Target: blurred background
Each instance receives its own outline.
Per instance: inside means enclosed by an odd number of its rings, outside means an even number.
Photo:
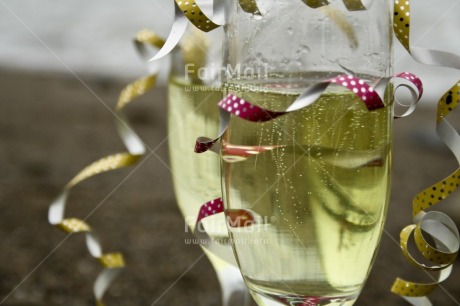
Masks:
[[[0,0],[0,295],[0,305],[93,305],[92,284],[100,268],[87,252],[82,235],[66,236],[47,223],[47,208],[61,189],[81,168],[100,157],[125,150],[115,131],[112,112],[119,93],[128,82],[146,74],[145,64],[137,56],[131,42],[136,32],[143,28],[149,28],[166,37],[171,27],[173,16],[172,0],[140,1],[40,0]],[[83,217],[91,213],[88,221],[101,237],[104,250],[123,252],[128,265],[106,294],[107,305],[218,305],[220,300],[219,288],[213,270],[197,246],[184,244],[184,239],[191,237],[184,230],[184,223],[175,204],[168,166],[166,119],[165,63],[162,81],[159,86],[127,108],[128,116],[141,137],[155,152],[137,168],[125,169],[93,178],[76,187],[71,193],[66,216]],[[453,69],[423,66],[415,63],[395,40],[395,71],[409,70],[419,75],[425,83],[426,94],[417,112],[413,116],[395,121],[393,196],[381,248],[366,288],[356,305],[407,305],[400,299],[389,292],[395,276],[427,280],[426,276],[412,268],[403,258],[397,243],[400,229],[411,222],[411,199],[417,192],[449,175],[459,166],[452,155],[435,135],[435,106],[438,98],[460,78],[460,72]],[[412,3],[412,22],[411,43],[420,47],[436,48],[459,54],[460,0],[419,0]],[[434,305],[460,305],[458,260],[452,276],[432,294]],[[439,210],[447,213],[460,225],[458,194],[439,205]],[[451,122],[456,122],[457,115],[453,114]]]

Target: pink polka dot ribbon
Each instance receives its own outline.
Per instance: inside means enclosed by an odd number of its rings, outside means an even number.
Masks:
[[[223,202],[221,198],[217,198],[208,202],[207,202],[201,206],[197,219],[196,223],[198,227],[201,220],[209,216],[211,216],[224,211],[223,204]]]
[[[226,131],[231,115],[253,122],[263,122],[272,120],[278,117],[304,108],[316,102],[330,84],[338,85],[346,88],[354,93],[364,104],[369,111],[385,107],[382,97],[391,78],[385,78],[379,79],[375,88],[369,85],[363,80],[351,75],[341,75],[309,86],[285,111],[272,111],[253,104],[231,93],[218,103],[220,110],[220,129],[217,137],[213,139],[205,137],[198,137],[195,144],[195,153],[202,153],[211,149]],[[416,87],[417,91],[415,104],[420,98],[423,91],[422,81],[414,74],[408,72],[404,72],[394,75],[393,77],[406,79]]]
[[[407,80],[413,84],[414,85],[415,85],[419,93],[419,99],[423,93],[423,85],[421,80],[415,75],[411,73],[407,72],[403,72],[398,74],[397,73],[396,77],[402,78]]]
[[[255,219],[254,215],[249,211],[241,209],[232,209],[227,211],[227,217],[229,220],[228,225],[235,227],[243,227],[251,225],[254,223]],[[201,221],[206,218],[220,213],[224,212],[224,207],[222,198],[219,197],[213,200],[207,202],[200,207],[199,213],[196,222],[195,228],[199,228]]]
[[[234,95],[230,94],[218,103],[219,107],[234,115],[246,120],[254,122],[262,122],[269,121],[278,117],[285,114],[285,112],[276,112],[264,109],[255,105],[254,105],[247,101]]]
[[[365,104],[369,111],[384,107],[384,104],[382,100],[372,87],[367,84],[362,80],[356,77],[352,76],[341,76],[336,78],[331,79],[330,83],[335,83],[344,87],[345,87],[357,95]]]
[[[229,244],[229,241],[225,239],[218,239],[218,241],[210,237],[203,225],[202,222],[205,218],[224,212],[224,206],[221,198],[217,198],[202,205],[199,211],[194,231],[195,238],[197,238],[201,245],[217,256],[221,259],[235,266],[237,265]],[[234,210],[232,211],[227,211],[227,218],[229,226],[249,226],[253,224],[254,218],[250,212],[243,210]]]

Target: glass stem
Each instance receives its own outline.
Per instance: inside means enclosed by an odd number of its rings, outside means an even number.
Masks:
[[[230,265],[224,265],[226,266],[215,267],[218,279],[220,284],[222,296],[222,306],[247,306],[251,305],[252,299],[245,285],[240,272],[238,268]]]

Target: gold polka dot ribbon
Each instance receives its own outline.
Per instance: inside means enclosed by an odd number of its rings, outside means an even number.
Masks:
[[[211,1],[206,3],[206,7],[212,7],[213,15],[212,13],[213,19],[209,18],[197,4],[194,0],[186,1],[175,0],[174,5],[174,14],[175,12],[174,20],[171,31],[162,48],[157,52],[158,53],[149,60],[153,62],[160,59],[168,55],[180,42],[186,32],[189,22],[191,23],[200,30],[204,32],[209,32],[224,24],[224,1],[220,0]]]
[[[460,238],[458,230],[454,222],[445,214],[434,211],[425,212],[426,210],[439,203],[456,191],[460,183],[460,167],[451,174],[451,175],[427,188],[415,196],[413,200],[413,214],[415,224],[405,226],[400,235],[400,241],[403,254],[411,264],[426,271],[439,271],[437,282],[422,284],[397,278],[392,287],[391,291],[403,297],[414,305],[432,305],[426,296],[430,293],[443,281],[447,279],[451,272],[452,264],[458,255]],[[460,136],[445,118],[458,104],[460,99],[460,83],[456,83],[439,101],[437,112],[437,131],[438,135],[452,151],[460,165]],[[415,259],[408,250],[408,241],[413,236],[419,253],[431,264],[424,263]]]
[[[145,93],[154,86],[158,69],[158,63],[153,63],[149,65],[149,75],[139,79],[128,85],[124,88],[119,96],[115,111],[115,123],[121,138],[128,151],[104,157],[92,163],[79,172],[64,188],[60,194],[50,206],[48,214],[49,222],[68,234],[77,233],[84,233],[86,236],[86,245],[91,255],[98,260],[104,269],[98,276],[93,286],[93,290],[97,305],[103,305],[102,299],[104,294],[124,264],[123,254],[117,252],[111,253],[103,253],[101,244],[97,236],[89,224],[85,220],[64,217],[66,202],[69,193],[72,188],[81,182],[100,173],[118,169],[136,164],[141,158],[145,152],[145,146],[141,140],[130,126],[123,112],[124,107],[137,97]],[[135,44],[140,54],[147,60],[146,49],[147,45],[160,49],[164,43],[163,39],[148,30],[141,30],[135,38]]]
[[[406,50],[410,52],[409,38],[410,30],[410,1],[395,0],[394,4],[394,32],[396,36],[401,43],[405,48]]]
[[[421,48],[410,44],[410,29],[411,25],[410,0],[394,0],[394,34],[407,51],[411,54],[412,58],[422,64],[447,67],[458,69],[460,69],[460,56],[452,53],[439,50]]]
[[[414,224],[406,226],[400,234],[400,242],[403,254],[411,264],[426,271],[438,271],[438,276],[436,282],[426,283],[417,283],[397,278],[392,286],[391,291],[403,297],[410,303],[417,306],[432,305],[427,297],[434,289],[450,275],[452,268],[452,264],[456,259],[459,249],[460,239],[458,230],[454,222],[445,214],[430,210],[430,208],[436,205],[451,195],[458,187],[460,183],[460,167],[451,174],[451,175],[427,188],[415,196],[413,200],[413,210]],[[410,45],[410,0],[394,0],[394,31],[397,38],[414,59],[422,64],[448,67],[460,69],[460,56],[439,50],[425,49]],[[441,140],[445,143],[455,156],[460,166],[460,135],[449,123],[446,118],[457,106],[460,100],[460,81],[442,96],[438,103],[436,123],[436,131]],[[408,250],[408,243],[412,236],[419,252],[428,263],[417,261]]]
[[[187,19],[195,26],[199,29],[205,32],[211,31],[222,25],[217,22],[214,22],[209,18],[205,15],[201,9],[194,0],[185,1],[175,0],[177,6],[182,12]]]

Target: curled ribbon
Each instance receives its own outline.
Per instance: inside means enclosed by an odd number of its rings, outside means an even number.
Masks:
[[[85,220],[64,217],[66,203],[70,190],[79,183],[91,177],[104,172],[134,165],[139,161],[145,152],[145,146],[141,140],[130,126],[123,111],[125,106],[138,96],[142,95],[155,85],[158,68],[157,64],[149,65],[149,75],[139,79],[128,85],[120,93],[115,112],[115,123],[121,138],[128,152],[117,153],[100,159],[87,166],[74,177],[64,188],[60,194],[52,203],[49,208],[48,215],[49,222],[67,233],[85,233],[86,237],[86,245],[91,255],[98,260],[104,269],[98,276],[93,286],[93,290],[97,305],[103,305],[102,299],[104,294],[120,270],[125,265],[123,256],[120,252],[110,253],[103,253],[101,244],[96,234]],[[146,47],[148,45],[158,48],[163,47],[164,41],[153,33],[146,30],[142,30],[138,34],[134,41],[137,49],[143,58],[147,60]]]
[[[155,56],[150,59],[150,61],[155,61],[169,54],[178,44],[184,35],[187,29],[189,21],[199,29],[205,32],[211,31],[224,24],[224,14],[223,7],[224,3],[222,0],[210,1],[212,2],[206,1],[207,6],[212,6],[214,21],[206,16],[194,0],[186,1],[175,0],[174,7],[175,16],[171,31],[164,45]]]
[[[199,29],[205,32],[211,31],[225,24],[225,15],[224,10],[225,0],[209,0],[201,1],[201,8],[195,0],[175,0],[174,5],[174,21],[169,35],[164,45],[149,61],[155,61],[169,54],[178,44],[186,32],[189,22]],[[346,23],[345,19],[340,15],[331,10],[325,10],[326,14],[344,31],[351,41],[352,46],[356,46],[357,42],[352,31],[350,31],[350,25]],[[250,14],[261,15],[255,0],[239,0],[238,2],[243,11]],[[343,0],[345,7],[351,11],[362,10],[366,9],[360,0]],[[311,8],[320,8],[329,5],[328,0],[303,0],[301,1]],[[205,11],[202,7],[212,11],[212,18],[208,17]]]
[[[219,131],[217,137],[213,139],[206,137],[198,137],[195,144],[195,153],[202,153],[211,150],[215,152],[219,152],[219,148],[215,145],[225,132],[228,126],[231,114],[243,119],[255,122],[262,122],[274,119],[285,114],[302,109],[316,102],[330,84],[335,84],[344,87],[356,94],[370,111],[384,107],[385,105],[382,98],[385,90],[391,78],[380,78],[375,87],[370,86],[362,80],[352,75],[341,75],[339,76],[316,83],[310,86],[284,111],[278,112],[264,109],[234,95],[230,94],[218,103],[220,114],[220,122]],[[422,81],[416,76],[408,72],[402,72],[392,77],[405,79],[414,85],[417,89],[417,93],[414,92],[415,99],[413,105],[419,100],[423,91]]]
[[[415,196],[413,200],[413,218],[414,224],[406,226],[400,234],[400,242],[403,254],[411,264],[426,271],[440,271],[436,282],[426,284],[411,282],[400,278],[396,279],[391,289],[392,292],[401,296],[414,306],[427,306],[432,305],[430,301],[426,296],[432,292],[436,287],[450,275],[452,268],[452,264],[457,256],[459,249],[460,239],[458,230],[454,222],[446,215],[435,211],[425,212],[425,210],[437,204],[449,196],[458,188],[460,181],[460,167],[448,177],[427,188]],[[410,0],[394,0],[394,32],[400,42],[416,61],[423,64],[455,68],[460,70],[460,56],[445,51],[420,48],[410,45]],[[456,108],[460,100],[460,81],[440,98],[437,109],[436,131],[441,140],[445,143],[455,156],[460,165],[460,136],[446,119],[447,115]],[[413,234],[419,253],[433,265],[427,265],[416,260],[408,251],[408,241]],[[434,241],[434,245],[428,242],[423,233],[425,232]]]
[[[200,208],[199,213],[196,221],[196,225],[193,233],[200,243],[201,246],[204,247],[223,260],[235,266],[237,265],[235,258],[229,244],[222,241],[217,242],[209,236],[202,224],[202,220],[210,216],[218,214],[224,212],[224,207],[223,202],[221,198],[217,198],[204,204]]]
[[[456,69],[460,69],[460,56],[452,53],[439,50],[429,49],[422,48],[410,45],[410,22],[411,18],[410,11],[410,0],[395,0],[394,5],[394,31],[397,38],[408,52],[411,54],[412,58],[422,64],[455,68]]]
[[[447,279],[451,272],[453,263],[458,255],[460,239],[458,230],[454,222],[446,215],[435,211],[425,212],[425,210],[437,204],[452,194],[458,187],[460,183],[460,167],[449,176],[424,190],[415,196],[413,200],[413,210],[414,224],[406,226],[401,232],[400,237],[402,252],[411,264],[427,271],[439,271],[437,282],[425,284],[412,282],[397,278],[392,286],[391,291],[401,296],[413,305],[419,306],[432,305],[426,295],[430,294],[441,282]],[[460,81],[450,89],[439,101],[437,111],[437,123],[436,130],[438,135],[446,144],[453,153],[460,165],[460,136],[445,118],[457,106],[460,100]],[[408,250],[408,241],[413,232],[415,241],[420,254],[434,265],[429,266],[414,259]],[[427,233],[435,242],[434,246],[424,237],[423,232]]]

